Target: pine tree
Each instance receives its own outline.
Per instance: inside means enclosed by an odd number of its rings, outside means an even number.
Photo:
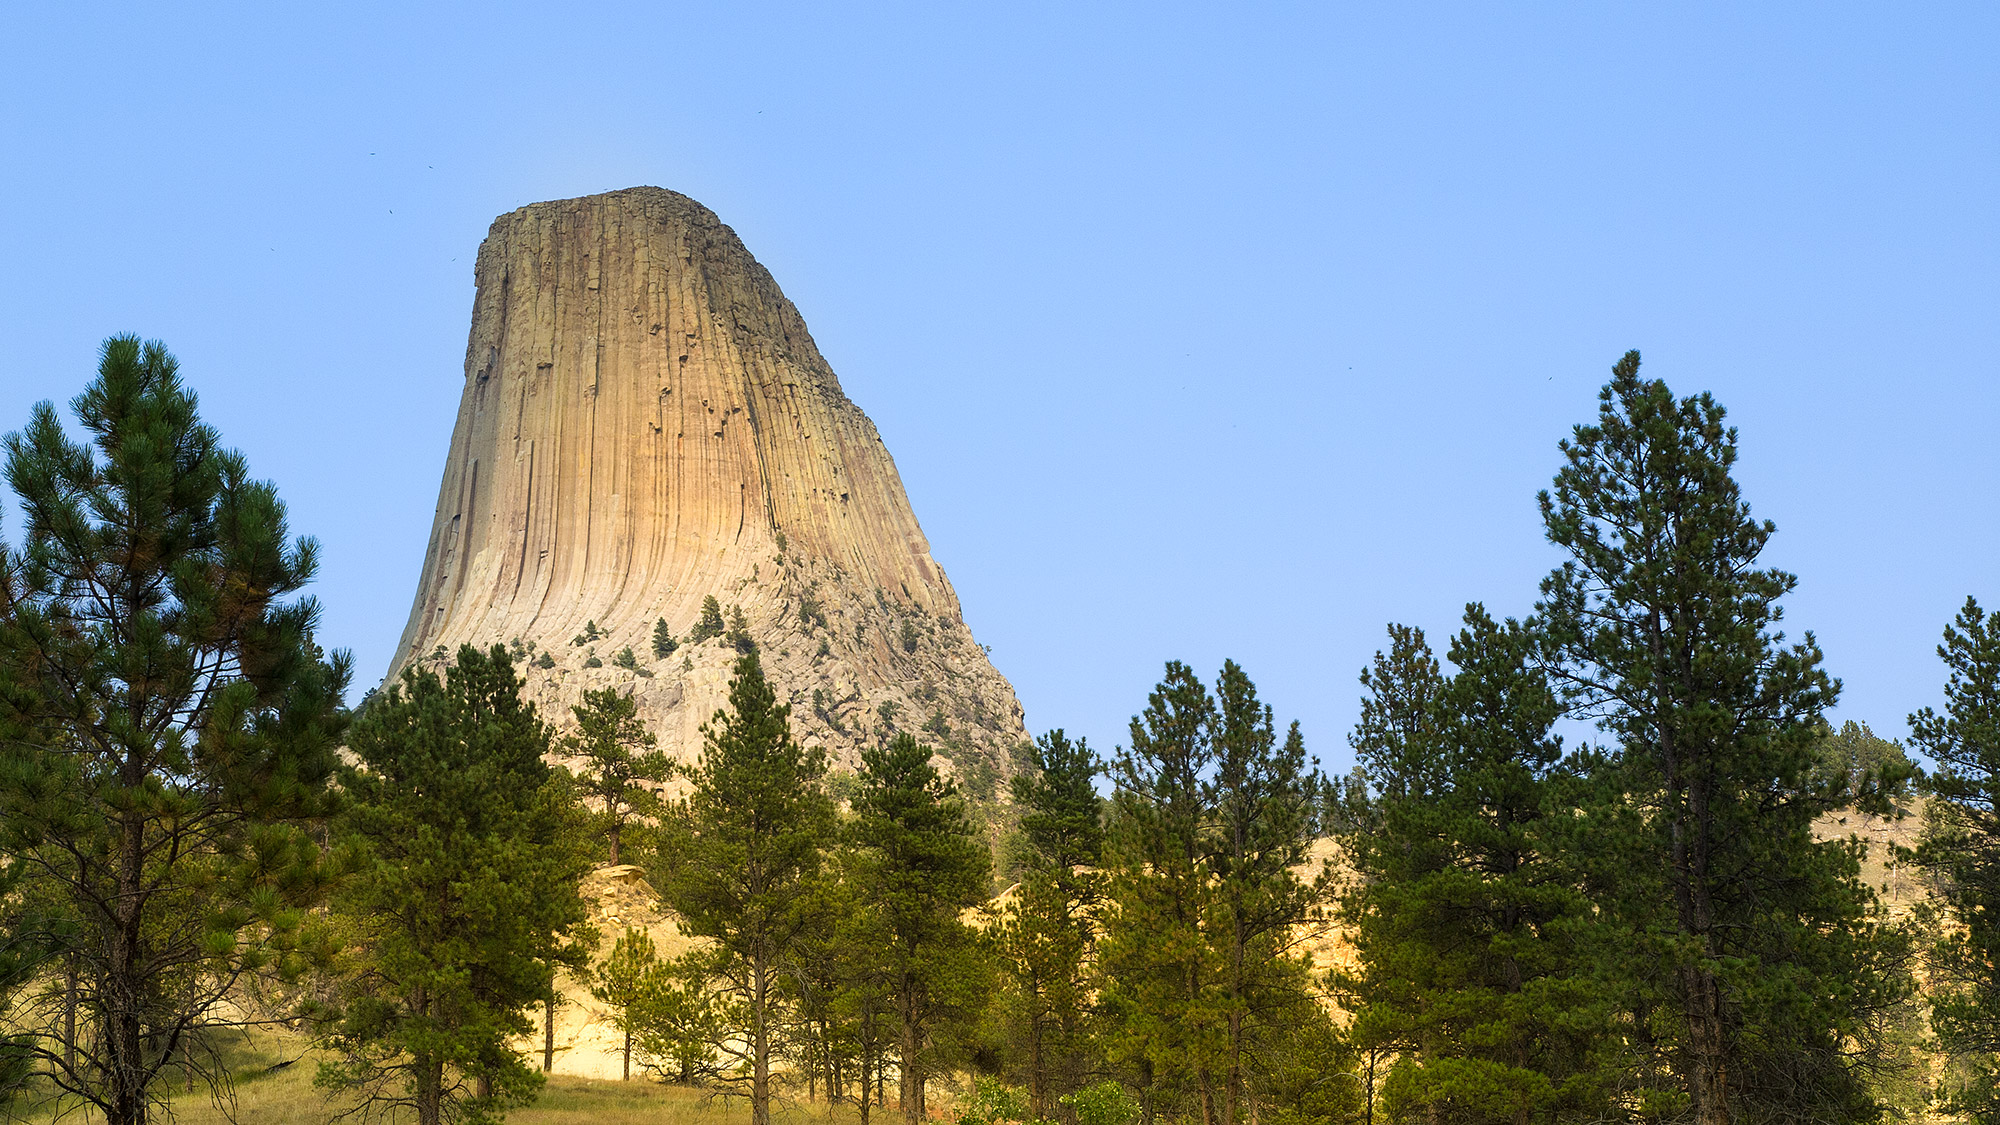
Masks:
[[[954,785],[931,765],[932,750],[901,733],[885,745],[865,749],[850,838],[857,852],[857,881],[865,900],[874,906],[886,944],[878,953],[897,1023],[901,1105],[906,1122],[917,1125],[925,1116],[927,1079],[936,1071],[943,1048],[976,1017],[985,1000],[987,966],[977,933],[961,919],[962,912],[985,902],[992,862]]]
[[[726,629],[720,604],[713,594],[704,596],[697,623],[690,631],[687,637],[689,643],[697,644],[715,637],[723,635]]]
[[[348,744],[360,764],[342,775],[351,803],[340,824],[357,869],[336,902],[357,937],[342,1012],[323,1037],[336,1056],[321,1067],[322,1086],[359,1089],[379,1108],[410,1108],[420,1124],[494,1121],[505,1108],[530,1101],[544,1078],[512,1050],[508,1040],[533,1030],[526,1008],[545,1002],[557,966],[582,967],[587,934],[576,880],[586,865],[580,805],[566,776],[545,765],[550,732],[519,694],[521,683],[501,646],[482,653],[466,645],[443,675],[415,666],[374,700],[353,728]]]
[[[32,891],[70,931],[60,952],[74,975],[61,1004],[18,1012],[16,1027],[37,1035],[36,1066],[58,1087],[117,1125],[144,1122],[168,1077],[214,1086],[216,1032],[254,1019],[231,996],[245,974],[305,968],[308,909],[323,899],[327,877],[306,825],[324,813],[345,717],[346,654],[324,659],[312,639],[319,612],[313,600],[292,598],[315,574],[318,547],[311,539],[288,540],[285,509],[271,484],[251,480],[242,455],[223,449],[163,346],[122,335],[105,342],[97,377],[71,404],[87,440],[72,443],[51,403],[37,405],[26,428],[5,438],[6,474],[26,518],[23,548],[0,550],[0,773],[0,853],[24,865]]]
[[[638,1000],[632,1015],[637,1032],[635,1044],[645,1066],[670,1081],[689,1086],[701,1084],[721,1074],[721,1055],[715,1046],[743,1024],[738,1011],[709,989],[709,961],[697,951],[672,961],[662,961],[642,977]]]
[[[672,655],[679,645],[663,617],[657,620],[652,636],[652,651],[655,659],[664,659]]]
[[[1023,1047],[1030,1111],[1036,1120],[1056,1116],[1060,1098],[1080,1088],[1090,1070],[1093,1028],[1089,1019],[1097,926],[1094,915],[1100,896],[1103,831],[1101,801],[1091,783],[1102,767],[1083,740],[1070,741],[1060,728],[1044,735],[1033,745],[1029,768],[1011,780],[1013,800],[1021,812],[1020,828],[1028,854],[1016,896],[1007,906],[998,931],[999,945],[1010,981],[1008,1012],[1016,1041]]]
[[[1214,700],[1189,667],[1170,661],[1144,712],[1130,723],[1130,746],[1121,750],[1111,769],[1115,784],[1106,842],[1107,894],[1112,906],[1106,917],[1101,953],[1105,984],[1101,998],[1114,1033],[1107,1046],[1136,1070],[1143,1121],[1150,1125],[1168,1098],[1167,1115],[1177,1115],[1179,1100],[1193,1095],[1204,1125],[1215,1125],[1214,1077],[1227,1054],[1225,1029],[1214,1019],[1213,996],[1220,965],[1206,925],[1214,907],[1214,884],[1208,864],[1210,813],[1202,783],[1214,765]]]
[[[642,1024],[649,994],[657,989],[663,968],[651,937],[642,929],[629,927],[616,941],[608,958],[590,970],[588,988],[593,997],[611,1008],[613,1025],[622,1033],[621,1079],[630,1080],[633,1044]]]
[[[629,821],[657,810],[660,804],[655,787],[666,782],[673,766],[668,756],[654,749],[656,741],[638,717],[634,698],[609,688],[585,691],[583,703],[571,707],[578,729],[562,741],[565,753],[583,758],[579,780],[583,793],[601,806],[609,853],[608,862],[614,866],[621,862],[621,839]]]
[[[1548,537],[1571,557],[1543,582],[1538,612],[1547,635],[1546,661],[1567,704],[1617,740],[1613,768],[1633,807],[1643,809],[1646,863],[1633,878],[1655,878],[1667,907],[1633,920],[1642,951],[1631,966],[1665,1002],[1654,1013],[1667,1057],[1700,1125],[1791,1114],[1850,1119],[1872,1112],[1842,1041],[1860,1032],[1860,1015],[1902,986],[1882,962],[1892,952],[1858,876],[1857,844],[1815,841],[1813,819],[1847,798],[1815,784],[1814,745],[1836,691],[1810,633],[1799,644],[1785,645],[1778,602],[1797,582],[1788,572],[1755,568],[1774,527],[1752,519],[1731,472],[1738,449],[1721,407],[1705,394],[1677,401],[1662,382],[1641,380],[1635,351],[1622,358],[1601,395],[1600,417],[1561,445],[1567,462],[1539,500]]]
[[[1217,680],[1214,736],[1215,773],[1204,787],[1205,803],[1213,809],[1214,832],[1207,865],[1215,880],[1215,915],[1208,927],[1218,952],[1218,1005],[1226,1030],[1221,1121],[1233,1125],[1249,1116],[1256,1055],[1286,1038],[1289,1025],[1309,1003],[1307,966],[1293,944],[1304,928],[1320,920],[1332,879],[1324,864],[1308,863],[1324,792],[1316,761],[1308,762],[1298,723],[1292,723],[1280,743],[1270,707],[1259,702],[1254,685],[1235,662],[1226,660]],[[1299,870],[1317,867],[1310,879],[1300,878]]]
[[[1991,617],[1969,598],[1937,650],[1949,670],[1943,715],[1927,707],[1909,717],[1914,740],[1937,764],[1918,861],[1933,875],[1954,924],[1932,952],[1932,1026],[1943,1050],[1961,1060],[1966,1075],[1947,1092],[1945,1112],[1963,1114],[1982,1125],[2000,1121],[2000,970],[2000,676],[2000,617]]]
[[[794,956],[823,921],[812,908],[818,900],[811,890],[821,871],[823,849],[831,842],[833,810],[821,784],[825,771],[824,752],[799,747],[789,728],[789,706],[777,702],[753,651],[738,658],[727,707],[702,728],[706,743],[700,761],[686,772],[693,789],[675,810],[660,883],[662,900],[681,917],[683,932],[715,943],[707,974],[744,1016],[740,1049],[749,1067],[753,1125],[769,1125],[772,1061],[779,1045],[786,999],[780,976],[791,971]]]
[[[1453,1121],[1591,1120],[1609,1110],[1616,1068],[1603,1048],[1615,1013],[1592,978],[1591,907],[1575,872],[1563,863],[1572,797],[1557,771],[1561,746],[1552,731],[1561,707],[1533,659],[1533,636],[1517,622],[1498,623],[1474,604],[1448,655],[1458,671],[1445,679],[1417,629],[1391,627],[1391,646],[1362,677],[1370,692],[1351,743],[1376,794],[1339,840],[1355,874],[1341,903],[1359,963],[1341,982],[1357,1012],[1350,1032],[1356,1045],[1399,1054],[1384,1084],[1384,1100],[1397,1113]]]

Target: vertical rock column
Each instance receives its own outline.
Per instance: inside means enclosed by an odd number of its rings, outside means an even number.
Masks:
[[[795,702],[795,720],[841,759],[894,728],[928,725],[927,738],[976,771],[983,760],[1002,770],[1023,729],[1015,696],[965,629],[955,593],[934,560],[876,428],[845,395],[793,306],[729,228],[694,200],[658,188],[637,189],[528,206],[497,219],[479,252],[464,388],[418,592],[391,671],[461,644],[510,643],[526,656],[532,692],[558,723],[584,689],[620,684],[632,691],[665,747],[689,753],[725,689],[731,652],[716,640],[655,660],[650,644],[657,619],[685,638],[707,594],[741,611],[776,687]]]

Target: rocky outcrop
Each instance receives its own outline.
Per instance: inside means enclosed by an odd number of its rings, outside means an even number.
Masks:
[[[931,555],[890,456],[872,422],[846,397],[795,308],[727,226],[693,199],[652,187],[526,206],[496,220],[480,250],[462,399],[415,604],[390,673],[463,643],[512,645],[546,717],[561,724],[584,689],[617,685],[632,692],[663,747],[689,757],[700,747],[699,728],[724,701],[733,653],[728,637],[688,644],[706,596],[739,614],[776,688],[793,702],[796,729],[850,764],[862,746],[898,728],[924,732],[976,793],[989,788],[1024,735],[1019,703],[964,624],[956,594]],[[653,655],[654,624],[663,618],[681,647],[663,660]]]

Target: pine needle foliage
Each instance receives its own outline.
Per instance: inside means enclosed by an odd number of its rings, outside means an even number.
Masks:
[[[1623,357],[1600,395],[1599,417],[1561,444],[1565,463],[1539,501],[1548,538],[1570,557],[1543,582],[1538,607],[1546,666],[1571,713],[1594,720],[1617,743],[1602,772],[1622,792],[1621,806],[1643,810],[1626,888],[1651,900],[1632,924],[1631,978],[1653,1041],[1699,1125],[1762,1120],[1866,1120],[1880,1112],[1864,1089],[1860,1064],[1870,1015],[1894,1003],[1910,984],[1893,966],[1902,954],[1858,875],[1859,843],[1815,840],[1813,820],[1853,799],[1816,770],[1815,746],[1838,689],[1811,634],[1786,644],[1779,601],[1797,585],[1793,574],[1757,566],[1775,526],[1753,518],[1733,474],[1737,436],[1707,393],[1677,400],[1662,381],[1641,379],[1638,352]]]
[[[1926,707],[1909,718],[1914,740],[1937,763],[1918,860],[1933,875],[1953,924],[1931,952],[1932,1022],[1940,1046],[1959,1061],[1965,1073],[1947,1089],[1944,1109],[1981,1123],[2000,1122],[2000,995],[2000,617],[1990,616],[1969,597],[1937,649],[1949,672],[1943,714]]]
[[[1094,977],[1103,838],[1102,801],[1091,783],[1103,768],[1084,740],[1071,741],[1060,728],[1045,734],[1034,742],[1027,768],[1010,781],[1026,855],[1020,883],[996,933],[1007,977],[1005,1013],[1028,1089],[1028,1108],[1034,1120],[1066,1115],[1059,1100],[1083,1087],[1095,1064]]]
[[[577,780],[585,796],[596,803],[608,848],[608,863],[616,865],[621,862],[621,845],[626,826],[635,818],[656,814],[660,807],[657,789],[669,779],[673,768],[669,757],[656,749],[656,738],[638,717],[635,699],[614,688],[585,691],[582,703],[571,706],[576,728],[561,742],[565,753],[582,759]]]
[[[334,1056],[320,1067],[323,1087],[359,1090],[378,1112],[411,1112],[420,1125],[496,1122],[507,1108],[528,1103],[545,1080],[508,1042],[534,1030],[526,1009],[545,1001],[558,966],[581,968],[589,935],[576,881],[588,864],[581,807],[568,777],[545,764],[551,733],[520,694],[521,683],[503,647],[484,652],[463,646],[443,674],[414,666],[376,699],[353,728],[348,745],[359,761],[341,780],[352,801],[338,825],[355,868],[336,901],[352,939],[339,1010],[322,1037]]]
[[[1336,977],[1354,1013],[1349,1039],[1359,1048],[1394,1055],[1381,1092],[1385,1108],[1397,1117],[1451,1121],[1585,1121],[1610,1113],[1622,1076],[1611,1030],[1618,1014],[1593,973],[1600,932],[1578,874],[1562,859],[1571,847],[1573,792],[1559,771],[1560,743],[1552,731],[1562,708],[1533,659],[1534,637],[1517,621],[1497,622],[1474,604],[1448,653],[1456,674],[1443,676],[1419,629],[1390,627],[1390,645],[1361,676],[1368,693],[1351,743],[1373,792],[1345,817],[1339,840],[1355,875],[1342,894],[1342,912],[1357,951],[1357,966]]]
[[[822,786],[824,752],[799,746],[791,733],[789,706],[778,702],[753,651],[737,659],[728,702],[702,729],[705,741],[701,759],[685,773],[693,788],[673,812],[662,850],[661,899],[680,917],[684,932],[714,943],[704,971],[711,985],[742,1013],[742,1023],[720,1048],[745,1064],[754,1125],[768,1125],[772,1095],[772,1062],[780,1048],[790,1000],[782,983],[808,939],[823,923],[814,889],[833,830],[833,807]]]
[[[268,972],[292,976],[310,963],[309,909],[323,899],[329,881],[308,825],[328,812],[349,667],[345,653],[326,659],[312,641],[320,610],[310,598],[293,598],[315,575],[317,544],[289,537],[284,504],[198,416],[196,400],[163,345],[121,335],[105,342],[96,379],[70,404],[86,438],[71,442],[52,403],[37,404],[25,429],[5,438],[6,476],[27,519],[22,547],[0,551],[0,842],[68,933],[60,952],[77,973],[58,1003],[16,1010],[13,1025],[35,1033],[34,1066],[50,1083],[116,1125],[145,1122],[168,1080],[215,1089],[228,1083],[212,1050],[218,1031],[258,1019],[234,1000],[246,976]]]
[[[726,629],[720,602],[711,594],[704,597],[697,622],[687,635],[688,643],[695,644],[723,635]]]
[[[1106,850],[1108,911],[1102,947],[1103,1003],[1115,1032],[1108,1046],[1135,1073],[1143,1115],[1199,1115],[1206,1125],[1232,1125],[1247,1118],[1270,1069],[1258,1060],[1276,1057],[1310,990],[1307,962],[1294,943],[1318,921],[1330,883],[1307,862],[1324,785],[1295,724],[1280,741],[1271,713],[1239,666],[1226,661],[1213,696],[1188,666],[1171,661],[1111,770],[1115,784]]]
[[[905,732],[882,745],[865,749],[848,837],[855,852],[854,877],[863,900],[874,907],[884,945],[876,954],[895,1016],[902,1110],[911,1125],[924,1120],[927,1085],[979,1014],[990,991],[990,965],[978,933],[961,917],[966,910],[985,904],[992,861],[953,782],[931,765],[933,751]]]

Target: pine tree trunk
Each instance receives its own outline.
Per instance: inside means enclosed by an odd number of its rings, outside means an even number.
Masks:
[[[623,1043],[622,1072],[621,1080],[630,1081],[630,1067],[633,1036],[632,1031],[628,1028],[624,1033]]]
[[[915,1018],[907,1004],[903,1010],[901,1023],[900,1096],[902,1112],[907,1125],[919,1125],[923,1116],[923,1078],[917,1062],[919,1051],[919,1038]]]
[[[1700,776],[1690,779],[1684,753],[1672,729],[1663,729],[1659,732],[1671,808],[1675,810],[1671,844],[1672,866],[1679,930],[1699,940],[1699,955],[1705,961],[1711,953],[1713,906],[1708,890],[1711,831],[1707,790]],[[1689,1089],[1698,1125],[1730,1125],[1726,1075],[1726,1046],[1719,987],[1714,974],[1703,965],[1692,965],[1681,970],[1682,1010],[1688,1025]]]
[[[752,968],[753,978],[753,991],[751,1008],[753,1069],[751,1098],[752,1125],[770,1125],[770,1089],[768,1008],[770,976],[761,949],[756,955]]]
[[[418,1125],[442,1125],[442,1059],[428,1054],[420,1054],[413,1059],[414,1096]]]
[[[552,977],[544,1003],[544,1035],[542,1069],[545,1074],[552,1072],[553,1058],[555,1047],[555,1012],[557,1001],[557,994]]]
[[[871,1107],[872,1109],[870,1061],[868,1052],[863,1050],[860,1060],[859,1089],[858,1105],[861,1125],[870,1125]]]
[[[123,815],[117,877],[119,895],[103,988],[108,1028],[105,1038],[109,1056],[112,1103],[107,1114],[107,1125],[145,1125],[147,1114],[143,1035],[137,972],[140,923],[142,863],[144,824],[139,813],[130,811]],[[140,779],[129,766],[125,771],[129,787],[136,789]]]
[[[620,825],[614,821],[608,833],[609,851],[609,864],[613,866],[620,865]]]
[[[1028,1068],[1031,1118],[1040,1120],[1048,1117],[1047,1094],[1047,1082],[1044,1043],[1046,1022],[1043,1016],[1044,990],[1038,980],[1030,985],[1031,1006],[1028,1023]]]
[[[1691,968],[1683,972],[1691,1063],[1690,1085],[1699,1125],[1730,1125],[1732,1119],[1728,1103],[1726,1055],[1719,1005],[1719,989],[1714,974],[1698,968]]]
[[[76,1019],[78,1004],[79,980],[78,957],[72,952],[67,960],[64,1000],[63,1023],[63,1054],[65,1071],[73,1076],[76,1064]]]

